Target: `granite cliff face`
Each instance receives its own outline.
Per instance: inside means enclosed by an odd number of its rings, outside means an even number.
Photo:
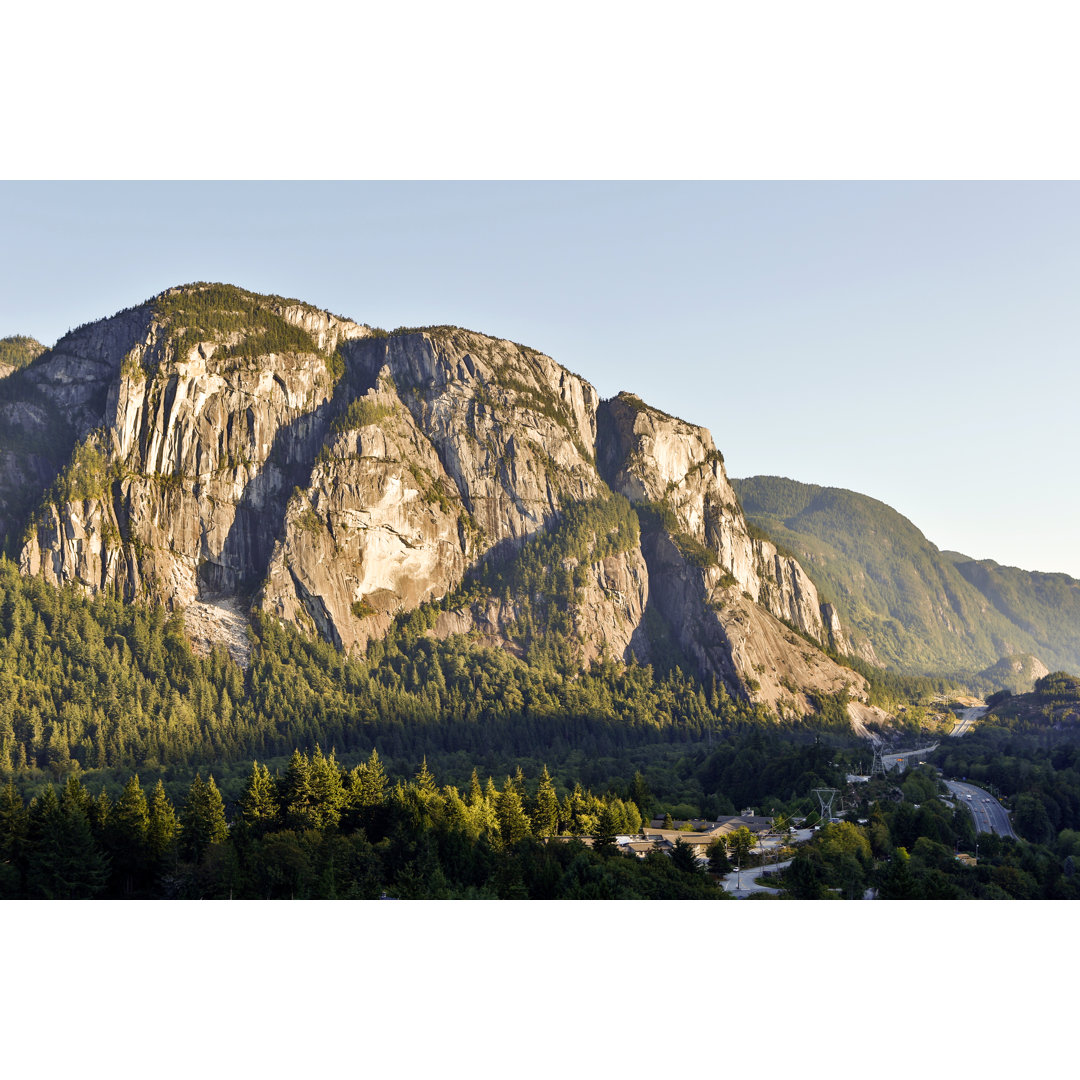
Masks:
[[[678,543],[700,563],[721,568],[757,604],[823,644],[841,645],[835,611],[824,612],[815,587],[794,557],[781,555],[769,540],[752,538],[725,471],[723,460],[708,431],[651,408],[633,395],[624,393],[604,404],[601,419],[605,436],[598,465],[611,486],[636,502],[649,502],[659,507]]]
[[[310,309],[268,299],[256,303],[234,289],[172,290],[157,301],[69,336],[24,373],[69,423],[73,455],[30,526],[19,559],[22,570],[58,584],[73,580],[91,589],[114,588],[127,598],[148,597],[172,607],[184,607],[202,595],[229,594],[254,589],[265,572],[283,508],[295,483],[308,474],[328,428],[339,345],[366,333],[366,329]]]
[[[259,603],[264,610],[322,635],[345,650],[386,632],[394,615],[442,596],[462,579],[474,543],[467,528],[468,518],[455,485],[448,479],[432,444],[423,435],[392,389],[374,390],[356,401],[333,425],[304,489],[297,488],[286,507],[284,535],[275,547]]]
[[[511,566],[533,539],[561,528],[569,509],[625,496],[638,512],[616,543],[597,533],[553,569],[573,584],[566,612],[582,665],[601,657],[652,663],[660,639],[673,641],[703,677],[717,676],[731,691],[796,715],[811,710],[814,698],[846,688],[861,697],[863,680],[835,664],[793,630],[842,650],[847,646],[835,610],[824,606],[797,561],[750,534],[710,434],[625,395],[602,403],[593,387],[540,352],[448,326],[387,334],[299,303],[222,286],[198,285],[175,289],[114,317],[76,331],[0,383],[0,532],[25,573],[187,610],[194,638],[213,638],[216,626],[228,624],[234,646],[236,610],[254,607],[350,650],[386,633],[395,615],[441,600],[431,633],[459,634],[522,653],[521,619],[537,597],[467,588],[478,567]]]

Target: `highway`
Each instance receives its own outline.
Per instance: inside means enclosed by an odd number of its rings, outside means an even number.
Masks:
[[[935,743],[925,747],[903,752],[886,753],[882,755],[883,765],[887,771],[896,768],[910,767],[912,763],[908,759],[915,758],[920,764],[923,757],[937,748],[939,744]]]
[[[945,785],[958,799],[961,805],[966,805],[972,812],[977,833],[995,833],[1002,836],[1017,838],[1011,826],[1007,812],[995,798],[982,789],[967,783],[945,780]]]
[[[966,708],[961,711],[961,717],[959,721],[949,734],[953,737],[959,737],[971,730],[975,720],[981,718],[988,709],[984,706]]]

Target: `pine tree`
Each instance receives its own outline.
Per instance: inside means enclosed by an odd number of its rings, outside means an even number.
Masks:
[[[423,796],[428,797],[437,794],[437,786],[434,778],[428,769],[425,755],[415,778],[416,787]]]
[[[697,862],[696,855],[690,844],[684,842],[681,838],[677,838],[674,845],[671,855],[672,864],[681,871],[691,875],[700,876],[701,870]]]
[[[522,768],[519,764],[516,768],[513,783],[524,806],[527,796],[526,782]]]
[[[381,761],[377,749],[373,749],[368,761],[364,765],[358,766],[360,782],[359,801],[361,806],[370,808],[381,806],[385,803],[388,785],[388,781]]]
[[[68,777],[60,797],[60,804],[62,808],[79,810],[89,815],[93,801],[92,797],[77,776],[73,774]]]
[[[329,758],[324,757],[321,748],[317,748],[310,767],[309,780],[312,802],[319,828],[335,827],[339,824],[345,797],[341,774],[333,749]]]
[[[111,858],[115,887],[121,896],[130,897],[134,894],[137,878],[143,876],[148,869],[149,855],[147,836],[149,821],[148,804],[136,773],[127,782],[120,797],[111,809],[105,831],[106,846]]]
[[[709,868],[712,873],[718,876],[723,876],[730,872],[731,865],[727,855],[726,845],[722,838],[718,838],[708,845],[707,853],[709,860]]]
[[[549,837],[557,834],[559,823],[559,805],[554,785],[545,763],[539,783],[536,801],[536,813],[534,819],[534,834],[539,837]]]
[[[112,803],[104,787],[93,801],[88,814],[92,827],[96,834],[103,835],[112,809]]]
[[[38,799],[31,803],[28,859],[26,878],[28,895],[32,898],[51,899],[88,899],[99,895],[105,888],[108,875],[108,861],[95,842],[86,813],[75,806],[61,807],[53,788],[50,784]]]
[[[604,802],[597,817],[593,837],[593,850],[599,852],[606,853],[614,850],[619,822],[617,809],[609,802]]]
[[[314,797],[311,784],[311,764],[306,754],[303,754],[295,748],[280,785],[282,814],[286,828],[297,831],[318,828],[319,816],[314,804]]]
[[[477,769],[474,767],[471,774],[469,791],[467,802],[470,807],[476,807],[484,800],[484,792],[479,780]]]
[[[245,787],[238,800],[237,809],[238,821],[242,822],[252,836],[258,837],[273,829],[280,820],[277,787],[266,766],[253,761],[252,771]]]
[[[159,864],[165,862],[174,849],[180,830],[180,825],[174,807],[166,795],[162,780],[158,779],[152,793],[149,805],[147,836],[148,849],[152,860]]]
[[[227,828],[221,796],[211,775],[205,783],[198,772],[189,790],[187,801],[181,814],[181,845],[184,856],[193,862],[200,862],[208,848],[213,844],[224,841],[227,836]]]
[[[0,792],[0,898],[15,898],[21,895],[30,823],[29,815],[20,796],[15,788],[13,781],[9,780],[7,785]]]
[[[652,793],[646,780],[640,771],[636,771],[631,784],[630,793],[630,799],[637,805],[642,819],[647,820],[653,801]]]
[[[530,834],[530,825],[516,786],[511,778],[507,777],[503,790],[497,797],[497,812],[500,831],[504,845],[510,847]]]

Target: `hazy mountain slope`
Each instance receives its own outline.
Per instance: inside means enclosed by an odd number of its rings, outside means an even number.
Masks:
[[[970,560],[953,552],[940,552],[913,523],[882,502],[857,493],[773,476],[732,480],[749,522],[793,552],[824,595],[835,602],[856,652],[902,671],[981,670],[1014,653],[1032,654],[1051,667],[1080,667],[1080,584],[1062,575],[1040,575]]]
[[[1054,669],[1080,670],[1080,581],[1062,573],[1046,573],[1002,566],[991,560],[965,560],[955,562],[957,571],[990,602],[994,608],[1037,642],[1036,654]]]

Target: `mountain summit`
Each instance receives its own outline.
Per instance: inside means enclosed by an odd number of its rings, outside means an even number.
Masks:
[[[844,631],[796,559],[750,533],[709,432],[653,409],[630,393],[603,402],[590,384],[535,349],[447,325],[385,332],[297,301],[199,282],[169,290],[139,306],[80,328],[0,380],[0,536],[23,573],[183,610],[212,636],[232,612],[262,611],[348,651],[383,637],[396,615],[423,607],[434,635],[465,633],[525,656],[543,627],[558,626],[582,665],[595,659],[688,664],[699,676],[789,715],[805,715],[824,694],[865,696],[865,682],[812,644],[848,651]]]

